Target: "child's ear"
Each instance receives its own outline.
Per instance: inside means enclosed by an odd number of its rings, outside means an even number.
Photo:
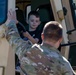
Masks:
[[[41,21],[39,21],[39,26],[41,23]]]

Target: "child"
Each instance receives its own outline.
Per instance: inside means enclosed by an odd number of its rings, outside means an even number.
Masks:
[[[22,39],[26,40],[26,38],[30,40],[33,44],[35,43],[39,43],[40,44],[42,42],[41,37],[41,33],[38,29],[38,27],[40,24],[40,17],[38,12],[36,11],[31,11],[28,15],[28,22],[27,20],[28,26],[29,26],[27,31],[25,32],[23,32],[23,34],[25,38]]]

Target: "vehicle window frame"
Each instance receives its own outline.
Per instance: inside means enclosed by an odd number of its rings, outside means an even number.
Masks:
[[[7,12],[8,6],[7,8],[8,4],[8,0],[1,0],[0,3],[0,11],[1,9],[0,13],[1,11],[0,18],[0,25],[4,23],[6,21],[7,17]]]

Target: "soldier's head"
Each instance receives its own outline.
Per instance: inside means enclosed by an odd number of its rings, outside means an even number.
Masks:
[[[60,44],[62,40],[62,28],[61,24],[55,21],[51,21],[47,23],[46,23],[43,29],[42,36],[43,43],[44,42],[51,43],[55,44],[56,43]]]

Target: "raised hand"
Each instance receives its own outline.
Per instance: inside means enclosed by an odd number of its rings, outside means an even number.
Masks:
[[[16,12],[11,9],[8,11],[7,18],[7,23],[11,21],[15,21],[13,22],[17,23]]]

